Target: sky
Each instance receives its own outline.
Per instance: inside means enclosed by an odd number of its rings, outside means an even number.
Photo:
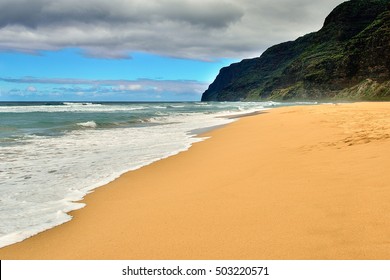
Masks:
[[[257,57],[269,47],[282,42],[293,40],[305,34],[319,30],[322,26],[325,18],[342,0],[196,0],[4,0],[0,0],[0,101],[197,101],[217,75],[220,68],[247,58]]]

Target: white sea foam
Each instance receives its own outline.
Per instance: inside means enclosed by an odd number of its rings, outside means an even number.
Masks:
[[[97,126],[97,124],[93,121],[86,121],[88,122],[77,123],[77,125],[82,127],[89,128],[96,128]]]
[[[103,106],[100,104],[94,104],[90,103],[89,105],[83,105],[80,103],[76,103],[72,104],[64,103],[64,105],[58,105],[46,106],[42,105],[32,106],[0,106],[0,113],[18,113],[51,112],[109,112],[132,111],[145,109],[146,107],[141,106],[137,105],[131,106]]]
[[[97,106],[101,106],[101,104],[92,103],[88,102],[63,102],[63,105],[76,106],[91,106],[89,105]]]

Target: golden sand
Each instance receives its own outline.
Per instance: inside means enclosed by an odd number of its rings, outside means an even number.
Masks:
[[[195,144],[187,151],[126,174],[113,182],[98,189],[83,200],[88,205],[83,209],[71,213],[74,217],[70,222],[32,237],[20,243],[0,249],[0,259],[390,259],[390,103],[356,103],[348,104],[279,108],[259,115],[243,118],[232,124],[208,133],[211,138],[203,142]]]

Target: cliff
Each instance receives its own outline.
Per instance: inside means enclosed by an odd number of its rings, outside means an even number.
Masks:
[[[221,69],[219,75],[202,96],[202,101],[230,101],[272,99],[276,100],[299,99],[329,99],[333,98],[354,99],[390,99],[390,0],[351,0],[338,5],[326,18],[323,27],[317,32],[311,33],[290,42],[286,42],[269,48],[258,58],[244,60]]]

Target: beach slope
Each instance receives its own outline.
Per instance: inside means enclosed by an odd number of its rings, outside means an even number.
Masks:
[[[279,108],[254,116],[249,116],[206,134],[210,139],[193,145],[190,150],[160,161],[135,171],[126,173],[118,179],[88,195],[83,201],[87,204],[85,208],[71,213],[74,218],[69,222],[19,243],[0,249],[0,259],[390,259],[390,103],[355,103],[351,104],[330,104]]]

